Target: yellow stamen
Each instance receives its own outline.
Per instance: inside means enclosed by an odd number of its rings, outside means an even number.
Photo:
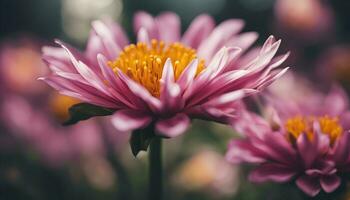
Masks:
[[[193,59],[197,59],[196,51],[193,49],[185,46],[180,43],[172,43],[167,45],[162,41],[152,40],[150,47],[145,43],[139,41],[136,45],[132,44],[124,48],[117,59],[107,63],[116,73],[118,68],[119,69],[135,81],[142,85],[154,96],[159,97],[160,93],[160,85],[159,81],[161,78],[164,65],[166,60],[170,58],[173,64],[175,81],[179,78],[183,71]],[[197,75],[205,68],[205,61],[201,59],[197,69]]]
[[[287,133],[287,137],[290,142],[295,143],[296,139],[300,136],[298,135],[305,133],[309,140],[312,140],[314,135],[313,124],[314,122],[318,122],[318,123],[323,134],[327,134],[330,139],[331,144],[335,144],[334,143],[339,136],[341,136],[343,129],[339,122],[338,118],[336,117],[333,118],[328,116],[316,117],[312,117],[314,116],[309,117],[297,116],[298,117],[291,118],[286,121],[285,126]]]
[[[337,118],[332,118],[328,116],[323,116],[325,117],[320,117],[318,120],[320,125],[321,131],[329,136],[330,139],[332,144],[333,144],[338,137],[342,134],[343,130],[342,126],[339,123],[339,119]]]

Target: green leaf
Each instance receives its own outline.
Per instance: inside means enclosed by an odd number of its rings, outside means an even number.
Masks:
[[[98,106],[86,103],[78,103],[80,104],[76,104],[69,108],[69,112],[70,118],[62,124],[65,126],[72,125],[78,123],[79,121],[86,120],[92,117],[99,116],[103,116],[112,115],[114,112],[114,110]]]
[[[154,133],[153,126],[151,126],[144,129],[141,129],[133,131],[130,140],[130,144],[133,155],[136,157],[140,151],[147,151],[148,147],[153,139],[156,137]]]

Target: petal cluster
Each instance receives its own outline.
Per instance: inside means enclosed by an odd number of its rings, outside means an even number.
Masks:
[[[287,69],[277,69],[289,55],[287,54],[274,58],[281,41],[275,41],[274,37],[269,37],[263,46],[250,51],[246,50],[257,40],[257,34],[252,32],[246,33],[239,33],[245,24],[242,20],[232,19],[226,20],[215,27],[214,21],[210,16],[202,15],[196,17],[182,37],[180,31],[180,21],[178,16],[173,13],[167,12],[155,17],[143,12],[135,15],[134,27],[138,41],[150,46],[152,40],[164,41],[167,45],[176,42],[195,50],[197,57],[190,61],[180,74],[175,75],[176,67],[170,57],[165,61],[159,81],[160,95],[155,96],[141,83],[134,80],[130,75],[119,69],[114,70],[106,63],[116,60],[130,43],[122,28],[117,24],[107,21],[94,21],[86,49],[82,52],[60,41],[55,41],[60,47],[44,47],[43,52],[44,59],[52,71],[52,76],[41,78],[47,83],[65,95],[71,96],[85,102],[112,109],[116,111],[113,117],[113,123],[120,131],[129,131],[146,127],[152,123],[159,134],[165,137],[173,137],[182,133],[188,128],[191,118],[199,118],[221,122],[225,122],[236,116],[238,100],[250,94],[258,92],[283,74]],[[197,71],[200,65],[200,60],[205,60],[205,67],[197,75]]]

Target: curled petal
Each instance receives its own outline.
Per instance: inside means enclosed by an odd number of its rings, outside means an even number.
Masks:
[[[122,132],[126,132],[146,127],[152,120],[152,118],[148,115],[132,110],[128,110],[124,109],[126,110],[120,110],[115,113],[111,118],[111,121],[114,126],[117,130]]]
[[[308,195],[313,197],[317,195],[320,192],[321,188],[318,178],[312,177],[306,175],[302,175],[304,176],[299,177],[296,181],[297,186],[304,192]]]
[[[325,176],[321,178],[320,183],[322,188],[325,192],[330,193],[337,189],[340,186],[341,182],[340,178],[337,175],[333,174],[334,175]]]

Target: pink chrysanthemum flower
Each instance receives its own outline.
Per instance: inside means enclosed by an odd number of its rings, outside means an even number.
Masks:
[[[213,19],[206,15],[201,15],[194,20],[181,38],[180,35],[180,22],[178,16],[172,13],[164,13],[154,18],[147,13],[141,12],[136,15],[134,25],[138,41],[134,44],[130,43],[120,26],[111,22],[93,21],[92,30],[85,52],[81,52],[60,41],[56,41],[61,47],[47,47],[43,49],[45,59],[53,73],[51,76],[42,79],[63,94],[77,98],[85,102],[114,110],[113,123],[120,131],[129,131],[146,127],[152,123],[159,134],[165,137],[174,137],[184,132],[190,124],[190,118],[199,118],[223,122],[234,116],[236,110],[235,105],[238,100],[266,86],[283,74],[287,70],[274,70],[285,60],[288,55],[284,55],[273,60],[281,41],[275,41],[272,36],[266,41],[262,48],[243,55],[246,50],[257,38],[257,33],[247,33],[239,34],[244,24],[242,20],[233,19],[227,20],[215,27]]]
[[[339,88],[334,87],[330,93],[322,96],[318,93],[313,94],[309,93],[302,101],[296,101],[290,102],[286,99],[280,97],[268,98],[269,106],[265,112],[266,119],[256,114],[246,111],[242,111],[241,116],[234,125],[235,129],[246,136],[245,138],[231,141],[226,157],[230,161],[234,163],[248,163],[258,165],[250,174],[249,179],[254,182],[264,182],[268,181],[281,182],[287,182],[295,180],[297,186],[308,195],[315,196],[322,190],[328,193],[332,192],[340,186],[342,175],[348,172],[350,168],[350,152],[348,148],[350,144],[349,123],[349,105],[348,100],[344,92]]]

